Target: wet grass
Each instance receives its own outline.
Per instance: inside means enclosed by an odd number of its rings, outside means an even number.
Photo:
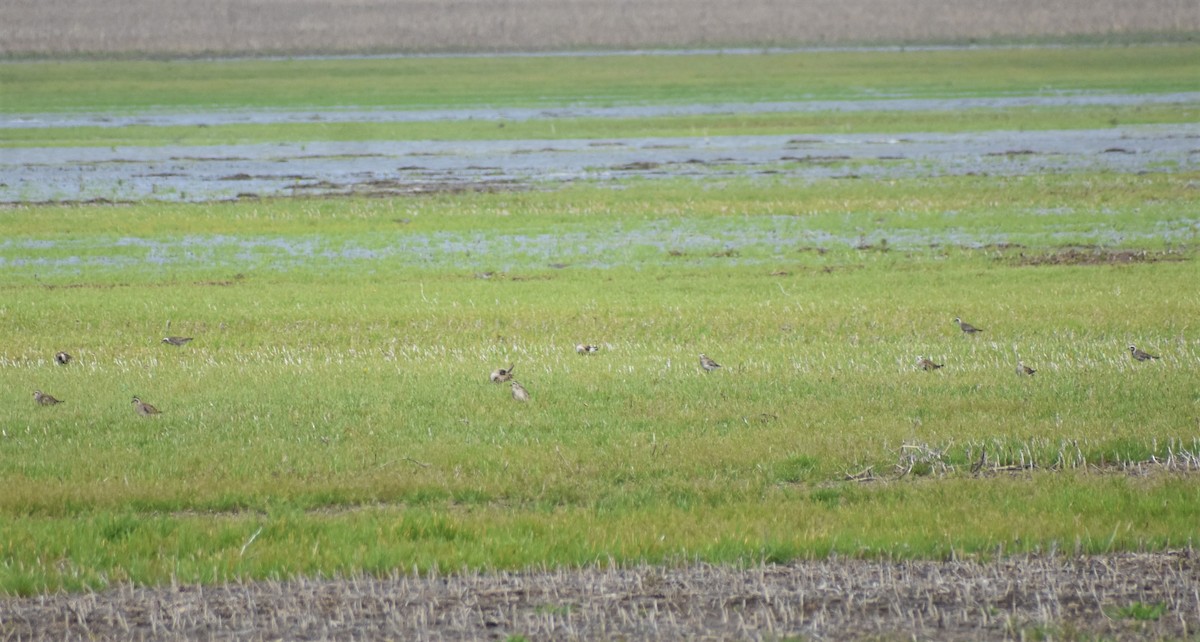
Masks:
[[[1088,175],[797,184],[736,180],[704,190],[682,181],[632,183],[619,190],[579,186],[558,191],[394,199],[323,199],[189,205],[28,206],[8,209],[0,225],[5,274],[0,325],[0,590],[21,593],[103,586],[115,581],[150,583],[438,568],[495,568],[692,559],[727,562],[849,555],[923,558],[998,551],[1158,549],[1185,544],[1197,536],[1196,432],[1200,415],[1193,173],[1135,176]],[[417,238],[475,240],[479,245],[424,262],[407,252],[347,258],[318,248],[289,263],[235,249],[211,261],[204,244],[218,234],[237,239],[269,237],[295,248],[322,239],[332,247],[389,247]],[[1118,264],[1026,264],[1020,255],[1053,253],[1086,240],[1097,226],[1110,231],[1106,246],[1171,258]],[[132,248],[129,263],[82,265],[59,262],[89,245]],[[486,375],[510,362],[534,399],[520,404]],[[160,408],[161,417],[138,417],[129,404],[135,394]],[[1020,237],[1020,247],[974,242],[997,231]],[[1132,362],[1130,342],[1163,357],[1155,362]],[[67,402],[39,407],[29,394],[36,387]],[[986,330],[967,337],[950,321],[958,315]],[[181,349],[158,342],[166,333],[197,337]],[[931,374],[914,367],[917,354],[947,365]],[[703,351],[725,366],[706,375],[696,361]],[[1032,379],[1014,374],[1018,358],[1039,370]],[[579,341],[602,346],[592,357],[574,353]],[[66,368],[51,361],[58,349],[76,356]]]
[[[945,111],[842,111],[740,115],[705,115],[635,118],[558,118],[517,121],[468,120],[427,122],[335,123],[289,123],[183,126],[55,127],[0,130],[0,147],[212,145],[252,144],[285,140],[292,142],[365,142],[385,140],[549,140],[758,135],[855,133],[966,132],[970,131],[1106,129],[1124,125],[1191,123],[1200,122],[1200,104],[1167,105],[1023,107]]]
[[[722,178],[699,184],[689,179],[660,179],[630,182],[623,188],[583,184],[534,191],[432,195],[410,199],[285,199],[203,204],[47,205],[12,207],[0,221],[0,252],[10,283],[72,284],[85,269],[92,279],[109,272],[124,282],[161,279],[165,273],[184,279],[223,280],[240,271],[270,272],[332,268],[381,274],[412,269],[444,270],[467,276],[478,272],[543,271],[553,264],[600,268],[804,265],[818,270],[847,263],[846,250],[864,247],[925,255],[991,246],[1016,258],[1023,245],[1036,257],[1041,249],[1071,246],[1084,252],[1091,246],[1157,251],[1195,245],[1199,233],[1190,203],[1197,174],[1183,172],[1144,175],[1074,174],[995,178],[968,176],[890,180],[827,180],[804,184],[773,178]],[[903,262],[909,255],[877,251],[860,254],[875,262]]]
[[[405,109],[731,103],[832,99],[843,100],[908,97],[1043,95],[1064,92],[1150,93],[1194,91],[1199,45],[1179,45],[920,51],[843,51],[739,55],[456,58],[424,58],[179,61],[100,61],[10,62],[0,64],[0,85],[5,87],[4,113],[83,112],[126,113],[148,110],[371,108]]]

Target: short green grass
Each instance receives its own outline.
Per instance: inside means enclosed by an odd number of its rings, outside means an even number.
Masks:
[[[403,199],[313,199],[191,205],[27,206],[8,209],[0,223],[5,271],[0,322],[0,591],[20,593],[102,586],[115,581],[153,583],[409,569],[505,568],[689,560],[744,563],[829,555],[932,557],[1040,550],[1096,552],[1186,545],[1198,535],[1200,489],[1193,476],[1172,471],[1128,476],[1123,466],[1200,452],[1195,232],[1194,173],[793,183],[735,179],[703,189],[683,180],[504,194],[459,194]],[[1130,240],[1087,252],[1127,250],[1151,260],[1111,265],[1025,265],[1031,259],[1080,245],[1098,224]],[[521,405],[486,375],[512,362],[534,400]],[[437,260],[385,249],[443,242]],[[135,394],[161,408],[160,417],[138,418],[129,405]],[[1125,349],[1132,341],[1164,358],[1135,364]],[[965,337],[950,320],[958,315],[986,329],[981,336]],[[53,408],[32,402],[35,387],[67,401]],[[972,243],[1002,230],[1020,246]],[[157,342],[167,333],[197,337],[181,349]],[[932,374],[915,368],[917,354],[947,365]],[[204,255],[217,237],[251,242]],[[702,351],[725,366],[707,375],[697,365]],[[1032,379],[1013,373],[1018,358],[1039,370]],[[577,356],[577,342],[601,344],[599,355]],[[67,368],[52,363],[57,349],[76,355]],[[984,450],[992,474],[970,473]]]
[[[5,90],[0,112],[16,114],[71,111],[125,113],[152,110],[355,108],[403,109],[653,104],[735,103],[829,99],[846,100],[903,97],[996,96],[1091,92],[1114,93],[1194,92],[1200,45],[1188,43],[1171,45],[888,51],[840,51],[738,55],[466,57],[180,61],[57,61],[0,63],[0,84]]]
[[[920,51],[840,51],[746,55],[640,56],[634,65],[629,56],[477,58],[420,58],[297,60],[0,62],[0,83],[6,90],[0,112],[18,114],[77,111],[108,114],[235,109],[432,109],[662,105],[896,98],[996,97],[1102,93],[1143,94],[1194,91],[1198,46],[1189,44],[1151,46]],[[1162,105],[1021,107],[991,109],[902,111],[842,111],[654,117],[556,118],[511,121],[433,120],[422,122],[337,123],[321,122],[228,125],[10,128],[0,130],[0,146],[88,146],[203,145],[295,141],[584,139],[771,134],[1109,128],[1117,125],[1196,122],[1196,103]]]

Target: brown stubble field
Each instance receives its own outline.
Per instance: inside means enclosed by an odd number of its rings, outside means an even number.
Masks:
[[[1200,15],[1195,0],[1036,0],[805,0],[751,0],[743,3],[718,0],[352,0],[333,2],[321,0],[6,0],[0,22],[0,56],[28,56],[148,54],[162,56],[392,52],[480,52],[603,49],[818,45],[875,43],[960,42],[983,39],[1059,39],[1083,36],[1130,36],[1191,33],[1200,30]]]
[[[469,573],[417,576],[399,570],[392,576],[148,588],[123,587],[100,594],[59,595],[1,603],[0,631],[6,639],[39,640],[124,639],[229,639],[349,640],[368,639],[445,640],[591,640],[595,639],[686,640],[760,639],[869,640],[1093,640],[1191,639],[1197,622],[1154,614],[1196,612],[1196,568],[1193,550],[1156,554],[1125,554],[1075,558],[1020,556],[989,563],[973,561],[876,561],[837,559],[740,569],[723,566],[636,567],[512,573]]]

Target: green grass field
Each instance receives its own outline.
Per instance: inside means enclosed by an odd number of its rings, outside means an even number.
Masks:
[[[745,177],[698,185],[685,179],[394,198],[7,207],[0,216],[0,593],[399,569],[518,568],[701,559],[718,563],[820,557],[832,554],[920,559],[1021,551],[1108,551],[1188,546],[1200,532],[1196,171],[799,182]],[[975,65],[893,77],[861,53],[841,62],[877,70],[885,92],[934,96],[1101,88],[1128,92],[1183,90],[1182,68],[1163,71],[1141,49],[987,53],[1006,74],[977,74]],[[39,91],[17,92],[4,109],[17,112],[72,108],[122,111],[156,104],[137,97],[190,94],[131,89],[128,102],[65,81],[94,63],[65,63]],[[528,79],[505,99],[497,88],[466,97],[408,99],[445,105],[571,101],[587,88],[550,63],[548,80],[525,69],[526,61],[427,61],[437,66],[510,64]],[[286,106],[313,102],[318,79],[296,85],[295,95],[268,106],[236,91],[212,93],[218,63],[175,63],[177,81],[197,89],[177,107]],[[683,92],[652,86],[653,69],[595,100],[800,99],[736,86],[731,70],[719,91],[702,83]],[[513,364],[532,401],[490,383],[492,369]],[[372,98],[362,84],[339,104],[391,105],[394,95]],[[760,76],[792,74],[808,58],[782,56]],[[811,95],[851,95],[862,91],[831,78]],[[6,84],[44,63],[0,65]],[[163,412],[146,419],[130,406],[136,394]],[[31,397],[36,388],[67,402],[43,407]],[[963,318],[986,331],[967,337],[951,322]],[[196,337],[180,349],[158,341],[166,334]],[[705,352],[725,367],[706,374],[697,363]],[[1131,343],[1163,358],[1133,362]],[[1032,378],[1015,374],[1018,359],[1039,370]],[[600,353],[580,356],[575,344],[600,344]],[[52,356],[66,349],[76,360],[64,368]],[[1153,49],[1155,62],[1188,48]],[[114,71],[169,63],[112,63]],[[918,354],[946,365],[924,372]]]
[[[1195,91],[1200,45],[957,50],[942,51],[794,53],[753,55],[509,58],[422,58],[299,60],[35,62],[0,64],[0,85],[11,89],[0,104],[0,113],[19,114],[73,112],[116,114],[206,110],[383,108],[404,110],[657,105],[897,98],[1044,96],[1090,94],[1147,94]],[[1173,105],[1028,107],[1004,109],[893,111],[832,111],[677,117],[557,118],[502,122],[470,120],[420,122],[348,123],[322,122],[186,126],[60,127],[0,129],[0,146],[52,146],[198,145],[290,141],[541,139],[843,132],[890,132],[1105,128],[1120,124],[1187,123],[1198,121],[1196,103]]]

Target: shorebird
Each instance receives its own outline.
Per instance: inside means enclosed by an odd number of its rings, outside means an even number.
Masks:
[[[917,356],[917,365],[926,371],[930,371],[942,368],[945,364],[937,364],[928,358],[923,356]]]
[[[512,381],[511,385],[512,387],[512,396],[514,400],[525,402],[530,401],[530,396],[527,390],[517,381]]]
[[[705,354],[701,353],[699,356],[700,365],[706,372],[710,372],[722,366],[714,361]]]
[[[193,337],[168,336],[163,338],[161,342],[176,346],[182,346],[193,340]]]
[[[1132,358],[1138,361],[1144,361],[1158,359],[1161,357],[1150,354],[1140,349],[1133,345],[1130,345],[1129,348]]]
[[[967,334],[971,334],[983,331],[982,330],[968,323],[962,321],[961,318],[955,317],[954,322],[958,324],[963,333]]]
[[[43,393],[39,390],[35,390],[33,393],[33,397],[38,404],[43,406],[56,405],[64,402],[50,395]]]
[[[132,398],[132,405],[137,413],[142,416],[150,416],[162,413],[155,407],[140,400],[140,398],[136,396]]]
[[[60,365],[66,365],[72,360],[72,356],[68,353],[64,351],[58,351],[55,356],[55,361]]]
[[[1036,372],[1036,370],[1030,367],[1019,361],[1015,371],[1019,375],[1029,376],[1033,376]]]
[[[499,384],[511,380],[512,378],[513,365],[510,365],[507,369],[503,368],[498,369],[492,372],[490,376],[491,382]]]
[[[576,352],[582,355],[586,355],[592,353],[598,352],[599,348],[598,346],[587,344],[577,344],[575,348]]]

